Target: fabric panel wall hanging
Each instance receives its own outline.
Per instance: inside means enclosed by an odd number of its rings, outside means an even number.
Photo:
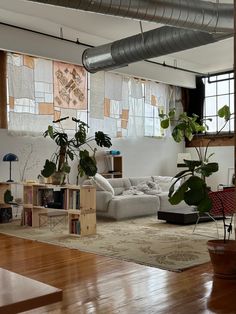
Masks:
[[[87,74],[83,67],[75,65],[34,57],[12,53],[8,53],[8,71],[7,75],[8,89],[8,104],[9,130],[16,132],[21,135],[35,135],[42,134],[53,121],[66,116],[80,118],[87,123]],[[74,130],[75,124],[70,119],[63,122],[63,127],[68,130]]]

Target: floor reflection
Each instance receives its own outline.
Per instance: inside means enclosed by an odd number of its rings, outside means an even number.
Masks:
[[[236,285],[236,280],[234,279],[225,279],[217,278],[213,277],[212,289],[208,299],[207,302],[208,309],[214,312],[215,313],[220,313],[235,314],[236,312],[236,298],[234,290]]]

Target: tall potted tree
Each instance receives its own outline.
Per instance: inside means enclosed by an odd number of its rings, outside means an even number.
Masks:
[[[175,179],[169,190],[169,202],[174,205],[184,201],[189,205],[194,207],[201,213],[210,211],[212,207],[212,202],[209,196],[209,188],[206,183],[206,178],[218,171],[218,163],[209,161],[213,154],[208,155],[208,150],[213,138],[210,138],[205,147],[201,146],[194,146],[198,156],[197,160],[184,160],[186,169],[176,174],[174,178]],[[229,239],[232,232],[232,216],[229,223],[226,223],[226,216],[224,210],[224,206],[222,206],[222,212],[224,232],[224,240],[212,240],[208,241],[208,248],[213,266],[214,272],[216,276],[227,278],[236,278],[236,241]],[[175,110],[170,110],[169,114],[160,114],[162,128],[166,129],[173,125],[172,136],[176,142],[180,142],[184,140],[192,141],[193,138],[206,131],[207,129],[206,121],[198,122],[198,116],[196,115],[188,116],[185,112],[180,114],[176,119]],[[217,135],[222,132],[232,115],[227,104],[218,111],[218,116],[224,119],[225,121],[222,127],[217,133]],[[181,180],[180,186],[175,191],[175,184]],[[229,255],[230,253],[230,263],[222,259],[224,258],[229,259]],[[226,269],[228,265],[230,269]]]
[[[70,172],[69,160],[73,161],[76,157],[78,160],[78,169],[80,176],[84,175],[93,176],[97,173],[97,169],[95,155],[97,148],[90,146],[91,142],[95,142],[98,146],[109,148],[112,144],[109,136],[100,131],[96,132],[94,136],[87,137],[87,131],[88,125],[82,121],[74,118],[72,118],[76,125],[76,129],[74,135],[70,136],[68,135],[62,126],[61,122],[69,118],[68,116],[52,122],[58,126],[53,126],[49,125],[47,130],[44,133],[44,137],[50,137],[57,145],[56,151],[52,155],[50,161],[48,158],[45,162],[44,167],[41,173],[45,178],[52,177],[54,184],[65,184],[65,178]],[[91,152],[93,156],[89,156]]]

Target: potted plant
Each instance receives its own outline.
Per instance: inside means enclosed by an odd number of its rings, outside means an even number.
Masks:
[[[199,213],[209,212],[212,207],[212,202],[209,196],[209,188],[206,183],[206,178],[218,171],[218,163],[209,161],[213,154],[208,155],[208,150],[213,138],[211,136],[204,148],[201,144],[198,146],[194,146],[198,157],[197,160],[184,160],[184,162],[186,169],[181,171],[174,176],[174,181],[169,190],[169,202],[174,205],[184,201],[190,206],[194,206]],[[230,240],[230,235],[232,232],[232,221],[233,217],[231,217],[230,222],[226,224],[226,214],[224,210],[224,206],[222,206],[222,215],[224,230],[224,240],[210,240],[207,244],[214,270],[216,276],[228,278],[236,278],[236,240]],[[197,138],[199,135],[207,130],[207,126],[206,121],[199,121],[199,117],[196,115],[188,116],[185,112],[181,113],[177,119],[175,116],[175,110],[170,110],[168,114],[160,114],[162,128],[166,129],[173,125],[172,134],[173,139],[177,142],[184,140],[192,141],[195,135]],[[227,104],[218,111],[218,116],[224,119],[225,121],[222,127],[215,136],[220,134],[230,119],[232,115]],[[222,261],[222,257],[226,257],[229,261],[229,251],[230,253],[231,262]],[[175,185],[179,180],[181,183],[175,191]],[[227,269],[226,265],[230,266],[230,269]],[[222,265],[214,265],[219,263]]]
[[[112,145],[110,137],[105,134],[101,131],[95,132],[95,135],[87,138],[87,131],[88,125],[82,121],[74,118],[72,118],[76,125],[76,129],[74,135],[70,137],[65,131],[62,126],[61,122],[69,118],[70,117],[66,117],[52,122],[58,125],[57,127],[49,125],[47,130],[43,133],[44,137],[48,136],[57,144],[57,148],[51,157],[51,159],[46,159],[43,170],[42,169],[41,173],[45,178],[52,177],[54,184],[64,184],[66,175],[70,173],[69,160],[73,161],[76,157],[78,159],[79,163],[78,167],[79,175],[82,176],[84,175],[93,176],[97,173],[97,169],[96,165],[95,154],[97,149],[90,146],[91,142],[95,141],[98,146],[108,148]],[[88,148],[92,153],[91,157],[89,151],[85,148]]]

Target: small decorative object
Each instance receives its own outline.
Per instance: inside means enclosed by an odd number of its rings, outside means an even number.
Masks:
[[[10,168],[9,171],[10,169],[9,180],[8,178],[7,182],[14,182],[11,177],[11,163],[17,161],[18,161],[18,157],[14,154],[13,153],[10,153],[6,154],[3,158],[4,163],[6,161],[10,163],[9,166],[10,164]]]
[[[45,183],[45,179],[44,178],[40,173],[37,178],[38,178],[39,184],[44,184]]]
[[[120,155],[120,151],[118,150],[110,150],[110,155]]]

